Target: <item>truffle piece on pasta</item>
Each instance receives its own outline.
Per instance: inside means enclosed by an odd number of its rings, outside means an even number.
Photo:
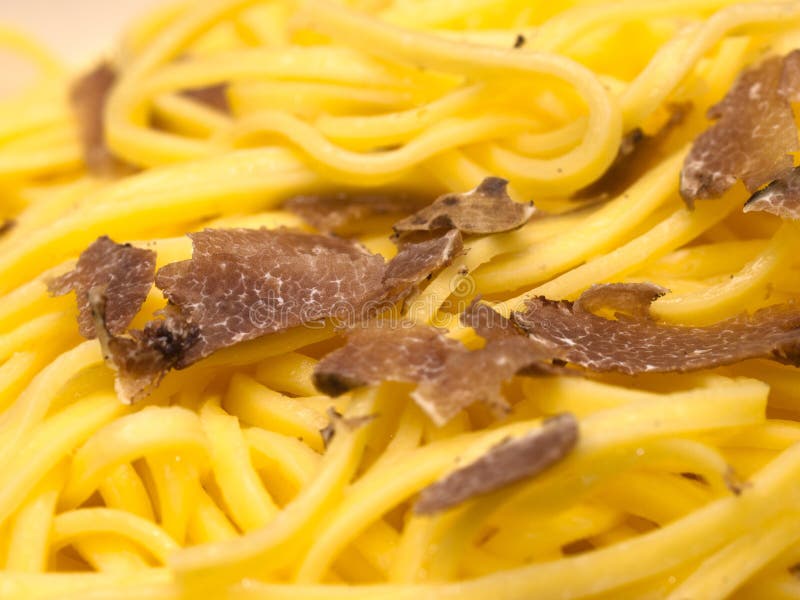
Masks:
[[[794,168],[790,172],[776,180],[752,195],[745,205],[744,212],[766,212],[787,220],[800,220],[800,168]]]
[[[383,381],[416,383],[417,387],[411,396],[437,425],[442,425],[467,406],[479,401],[486,403],[498,413],[504,413],[508,407],[501,393],[501,385],[518,373],[548,373],[553,367],[548,362],[549,354],[533,340],[521,335],[491,341],[482,349],[470,351],[460,343],[445,336],[441,330],[428,326],[385,320],[349,332],[346,345],[326,356],[315,366],[314,383],[320,391],[335,396],[364,385],[375,385]]]
[[[426,412],[437,425],[443,425],[463,409],[479,401],[489,406],[499,417],[508,412],[509,407],[501,392],[502,385],[518,374],[532,375],[551,374],[556,368],[550,362],[551,355],[542,345],[524,336],[509,337],[490,341],[482,348],[471,352],[467,351],[449,355],[441,372],[434,378],[423,380],[411,394],[416,403]]]
[[[463,245],[461,235],[458,230],[450,230],[442,235],[414,241],[410,239],[402,241],[397,255],[387,264],[382,283],[386,300],[392,302],[403,298],[414,292],[418,284],[452,263],[453,259],[463,251]]]
[[[187,321],[197,325],[201,332],[198,340],[176,364],[180,368],[187,366],[219,349],[273,332],[335,316],[360,318],[359,312],[381,286],[385,265],[381,256],[371,254],[354,242],[334,237],[281,230],[225,229],[190,234],[193,245],[192,259],[167,265],[156,273],[156,284]]]
[[[181,316],[169,309],[165,310],[164,320],[154,320],[147,323],[144,329],[131,331],[129,336],[118,336],[111,333],[107,326],[107,297],[101,286],[95,286],[89,290],[88,300],[94,325],[103,353],[104,359],[117,373],[115,384],[117,394],[123,403],[130,404],[146,396],[154,389],[169,370],[175,367],[177,363],[198,340],[200,332],[196,326],[186,322]]]
[[[645,295],[638,295],[642,308],[637,310],[633,305],[634,295],[624,302],[629,315],[608,319],[588,311],[581,302],[553,301],[539,296],[528,300],[525,312],[512,313],[513,320],[535,340],[550,348],[554,357],[594,371],[615,371],[627,374],[654,372],[685,372],[730,364],[751,358],[771,358],[789,364],[800,365],[800,307],[794,304],[778,305],[761,309],[751,315],[744,314],[706,327],[690,327],[661,324],[642,316],[650,302]]]
[[[181,92],[182,95],[223,113],[230,114],[231,111],[226,92],[228,87],[226,83],[220,83],[213,85],[197,88],[188,89]]]
[[[373,322],[347,332],[347,341],[345,345],[322,358],[315,367],[313,377],[314,384],[322,392],[335,397],[355,388],[367,385],[375,385],[383,381],[416,382],[435,379],[443,371],[449,353],[462,354],[468,351],[462,344],[446,337],[436,328],[409,323],[386,320]]]
[[[536,211],[532,203],[522,203],[514,202],[507,193],[507,181],[497,177],[487,177],[477,188],[465,193],[451,193],[440,197],[431,205],[396,223],[393,228],[398,234],[416,231],[431,231],[439,229],[457,229],[465,234],[483,234],[503,232],[517,228],[526,223]]]
[[[335,435],[338,428],[343,426],[351,430],[364,426],[374,420],[377,416],[376,413],[358,417],[345,417],[334,408],[330,406],[327,411],[329,422],[325,427],[319,430],[323,443],[326,448],[329,446]]]
[[[660,156],[659,149],[673,129],[680,124],[691,109],[691,102],[668,105],[669,115],[664,124],[655,133],[647,134],[640,128],[633,129],[623,136],[616,158],[603,175],[597,180],[574,194],[572,198],[578,200],[604,199],[620,195],[638,179]]]
[[[346,235],[363,229],[364,224],[376,218],[397,219],[413,213],[427,203],[421,197],[408,193],[399,192],[391,193],[387,192],[382,194],[352,193],[343,193],[331,195],[301,195],[290,198],[284,205],[285,209],[296,215],[320,232]]]
[[[652,302],[670,291],[666,288],[647,282],[640,283],[627,283],[595,284],[581,294],[576,303],[582,310],[593,313],[599,313],[605,308],[613,309],[617,317],[624,315],[641,318],[649,318],[649,307]]]
[[[16,221],[13,219],[6,219],[1,221],[0,222],[0,236],[9,233],[16,225]]]
[[[718,121],[696,139],[685,161],[681,175],[680,192],[690,207],[694,200],[719,197],[740,178],[751,193],[790,170],[793,163],[790,153],[798,150],[797,130],[790,102],[800,91],[800,69],[797,63],[800,58],[800,51],[796,50],[786,57],[771,57],[742,74],[722,101],[708,109],[708,118]]]
[[[541,428],[515,438],[507,438],[491,448],[480,458],[454,471],[422,490],[413,511],[418,514],[429,515],[449,509],[469,499],[489,493],[525,479],[538,475],[570,454],[579,440],[579,423],[571,413],[563,413],[544,421]]]
[[[497,341],[511,337],[518,337],[524,335],[523,331],[512,321],[480,301],[480,297],[476,297],[460,316],[460,322],[464,325],[473,328],[477,334],[488,342]]]
[[[81,139],[84,151],[84,159],[88,169],[92,172],[101,175],[116,175],[126,172],[129,167],[112,154],[106,143],[103,116],[106,101],[117,78],[116,72],[108,62],[102,62],[92,70],[75,81],[70,92],[70,100],[77,117]]]
[[[48,287],[50,293],[58,297],[75,290],[79,311],[78,319],[80,334],[89,339],[96,337],[95,325],[88,297],[89,291],[96,286],[103,289],[105,299],[104,322],[111,334],[120,334],[124,332],[143,304],[153,284],[155,269],[156,255],[153,251],[134,247],[129,244],[118,244],[106,236],[102,236],[90,245],[79,257],[75,269],[50,281]]]

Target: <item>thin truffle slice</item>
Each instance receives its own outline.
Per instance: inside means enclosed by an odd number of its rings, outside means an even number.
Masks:
[[[510,408],[501,392],[502,384],[510,380],[517,374],[536,375],[552,373],[554,368],[549,361],[550,356],[541,345],[531,339],[520,336],[490,341],[483,348],[470,352],[450,353],[438,377],[421,381],[411,395],[414,400],[431,418],[438,425],[443,425],[463,409],[477,402],[484,402],[499,416],[505,415]]]
[[[9,233],[16,225],[16,221],[13,219],[6,219],[0,222],[0,236]]]
[[[477,188],[465,193],[453,193],[442,196],[433,203],[394,225],[393,229],[399,234],[415,231],[431,231],[439,229],[457,229],[465,234],[484,234],[501,232],[518,228],[527,222],[536,211],[532,202],[526,204],[514,202],[507,193],[507,181],[497,177],[487,177]]]
[[[707,117],[718,121],[696,139],[685,161],[681,175],[680,192],[688,205],[692,206],[694,200],[719,197],[740,178],[751,193],[793,168],[790,153],[798,150],[797,132],[790,102],[800,91],[800,69],[797,65],[800,51],[794,51],[785,58],[772,57],[743,73],[722,101],[709,109]]]
[[[459,342],[445,337],[440,330],[403,321],[398,323],[387,320],[374,322],[349,331],[345,345],[322,358],[315,367],[313,375],[314,384],[322,392],[335,397],[352,389],[368,385],[375,385],[383,381],[416,382],[434,379],[442,373],[449,353],[463,353],[467,351]]]
[[[106,236],[101,236],[80,255],[74,270],[52,280],[47,284],[51,295],[60,296],[75,290],[79,310],[78,321],[80,334],[89,340],[97,336],[88,295],[92,288],[102,288],[105,299],[104,319],[105,325],[111,334],[120,334],[124,332],[143,304],[153,284],[155,269],[156,255],[153,251],[134,247],[129,244],[118,244]]]
[[[455,257],[462,253],[463,247],[461,235],[458,230],[451,230],[442,235],[412,242],[406,241],[402,242],[397,255],[387,264],[382,283],[385,290],[384,297],[389,301],[401,299],[416,291],[417,285],[451,263]]]
[[[70,91],[70,100],[77,117],[84,154],[84,158],[87,168],[92,172],[99,175],[119,175],[129,170],[128,166],[113,155],[106,143],[103,116],[107,99],[117,79],[117,74],[108,62],[103,62],[75,82]]]
[[[101,287],[92,287],[87,296],[95,329],[107,364],[117,371],[115,387],[118,396],[124,404],[130,404],[146,396],[154,389],[169,370],[175,367],[178,361],[199,338],[199,329],[194,325],[188,323],[170,309],[165,310],[165,319],[149,321],[143,330],[134,330],[127,336],[118,336],[111,333],[107,326],[107,298]]]
[[[579,438],[579,424],[571,413],[564,413],[544,421],[541,428],[517,438],[509,438],[492,447],[480,458],[454,471],[438,481],[423,489],[414,508],[415,513],[423,515],[433,514],[446,510],[472,498],[489,493],[527,478],[533,477],[565,458],[575,447]]]
[[[601,177],[589,185],[573,194],[572,198],[577,200],[604,199],[620,195],[628,188],[660,158],[662,145],[670,134],[682,121],[691,108],[691,102],[669,105],[669,116],[663,126],[654,133],[648,135],[640,128],[635,128],[623,136],[616,158]]]
[[[182,95],[225,114],[230,114],[231,110],[226,93],[228,85],[225,83],[218,84],[197,88],[188,89],[181,92]]]
[[[418,196],[410,193],[398,192],[388,192],[379,194],[343,192],[331,195],[301,195],[290,198],[284,205],[285,209],[298,216],[320,232],[347,235],[363,230],[366,224],[378,218],[391,218],[395,221],[418,210],[429,202]]]
[[[766,186],[752,195],[745,205],[744,212],[766,212],[787,220],[800,220],[800,168],[794,168],[789,173]]]
[[[512,313],[512,319],[534,339],[550,349],[553,356],[594,371],[615,371],[627,374],[654,372],[684,372],[721,366],[752,358],[771,358],[789,364],[800,365],[800,307],[793,304],[770,306],[749,315],[744,314],[706,327],[688,327],[660,324],[648,318],[637,316],[621,319],[607,319],[587,311],[580,302],[554,301],[539,297],[528,300],[525,312]],[[639,296],[642,310],[627,310],[635,315],[645,315],[649,302],[645,296]]]
[[[585,291],[576,302],[580,309],[597,314],[604,308],[612,308],[618,317],[624,315],[641,318],[650,318],[649,307],[652,302],[670,291],[666,288],[647,282],[640,283],[629,283],[595,284]]]
[[[345,312],[347,316],[357,313],[381,286],[385,265],[381,256],[371,254],[354,242],[338,238],[279,230],[225,229],[190,234],[193,244],[193,259],[167,265],[157,272],[156,284],[187,321],[200,327],[200,338],[177,363],[178,368],[183,368],[221,348],[305,323],[318,321]]]
[[[314,382],[319,391],[335,396],[364,385],[375,385],[383,381],[415,382],[418,386],[411,396],[436,424],[442,425],[467,406],[479,401],[484,402],[501,414],[509,408],[501,393],[501,385],[518,373],[548,373],[553,367],[547,362],[550,356],[541,345],[522,335],[490,341],[483,349],[471,351],[457,341],[447,338],[442,331],[428,326],[386,320],[372,323],[366,327],[349,332],[345,346],[324,357],[315,367]]]

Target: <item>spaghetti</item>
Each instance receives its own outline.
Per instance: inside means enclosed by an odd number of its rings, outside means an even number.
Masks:
[[[428,274],[396,277],[391,300],[405,299],[400,318],[411,327],[440,326],[440,345],[489,362],[501,345],[458,317],[480,295],[498,322],[520,315],[537,295],[573,308],[594,284],[654,284],[648,329],[710,328],[746,313],[764,315],[800,300],[797,224],[760,211],[738,182],[718,197],[686,205],[679,194],[680,174],[696,138],[710,126],[705,111],[726,96],[742,72],[798,47],[800,2],[705,0],[533,3],[516,0],[297,0],[207,0],[161,8],[130,28],[105,68],[98,135],[89,136],[69,97],[77,76],[27,37],[0,28],[0,44],[32,62],[40,75],[34,84],[0,103],[0,533],[0,598],[584,598],[792,598],[800,596],[800,372],[764,358],[704,363],[705,371],[631,374],[580,371],[558,363],[531,375],[489,382],[503,415],[478,401],[433,419],[425,408],[457,386],[415,376],[392,382],[365,376],[333,398],[315,388],[315,374],[348,346],[332,322],[318,320],[221,343],[194,360],[169,364],[145,398],[123,405],[97,341],[80,339],[74,295],[49,296],[48,283],[73,281],[77,259],[92,243],[130,243],[158,268],[190,278],[201,265],[187,232],[265,228],[279,238],[337,231],[336,245],[372,266],[360,276],[380,279],[382,261],[414,254],[390,240],[394,223],[404,235],[428,235],[446,202],[414,212],[443,194],[459,198],[482,183],[520,202],[508,225],[476,230],[470,210],[447,225],[458,229]],[[563,447],[540,468],[515,464],[518,475],[491,473],[499,485],[456,500],[435,496],[522,446],[539,453],[555,422],[569,423]],[[131,330],[141,330],[181,290],[139,282]],[[84,143],[102,143],[114,168],[95,169]],[[790,180],[760,191],[761,204],[776,203],[793,188]],[[603,176],[611,167],[632,183],[604,196]],[[110,323],[83,317],[82,332]],[[414,511],[422,490],[429,509]]]

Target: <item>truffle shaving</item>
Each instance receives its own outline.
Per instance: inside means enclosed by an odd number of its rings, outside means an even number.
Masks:
[[[0,222],[0,236],[9,233],[16,225],[16,221],[13,219],[6,219]]]
[[[184,96],[223,113],[230,114],[231,111],[226,92],[228,85],[223,83],[203,87],[184,90],[181,94]]]
[[[669,116],[663,126],[654,133],[648,135],[640,128],[633,129],[623,136],[616,158],[603,175],[593,183],[573,194],[572,198],[577,200],[604,199],[618,196],[628,188],[660,158],[660,150],[670,133],[680,124],[691,109],[691,104],[687,103],[669,105]]]
[[[484,234],[501,232],[518,228],[527,222],[536,211],[532,203],[518,203],[513,201],[507,193],[507,181],[497,177],[487,177],[477,188],[465,193],[452,193],[441,196],[431,205],[400,221],[392,228],[399,234],[415,231],[431,231],[439,229],[457,229],[465,234]]]
[[[638,283],[595,284],[585,291],[576,302],[579,308],[585,311],[597,314],[607,307],[613,310],[617,318],[623,315],[641,318],[649,318],[649,307],[653,301],[669,292],[666,288],[647,282]]]
[[[405,193],[398,192],[377,195],[344,193],[332,195],[302,195],[291,198],[284,204],[284,208],[299,217],[320,232],[348,235],[363,229],[363,225],[367,220],[382,217],[396,220],[414,212],[426,204],[420,197]]]
[[[324,357],[315,367],[314,383],[321,392],[335,396],[357,387],[388,381],[416,383],[417,387],[411,396],[436,424],[442,425],[466,407],[478,401],[484,402],[501,414],[509,409],[501,393],[501,385],[518,373],[550,373],[554,367],[547,362],[550,355],[536,342],[522,335],[516,335],[490,341],[482,349],[471,351],[458,342],[445,337],[442,331],[428,326],[385,320],[351,331],[344,346]]]
[[[684,164],[681,175],[680,192],[690,207],[694,200],[719,197],[740,178],[751,193],[787,172],[793,163],[790,153],[798,150],[797,132],[790,101],[800,93],[799,65],[800,51],[794,51],[785,58],[771,57],[742,74],[722,101],[708,109],[708,118],[718,121],[696,139]]]
[[[92,172],[101,175],[115,175],[126,172],[127,166],[112,154],[106,143],[103,117],[106,101],[117,78],[116,73],[108,62],[102,62],[91,71],[78,79],[71,88],[70,100],[77,117],[81,139],[84,151],[84,159],[88,169]]]
[[[129,244],[118,244],[106,236],[101,236],[80,255],[74,270],[52,280],[48,284],[49,293],[58,297],[75,290],[79,310],[78,321],[80,334],[89,340],[96,337],[95,322],[93,318],[88,296],[91,289],[102,288],[105,299],[104,323],[111,334],[122,334],[140,309],[153,285],[156,255],[153,251],[134,247]]]
[[[402,321],[398,323],[387,320],[373,322],[348,332],[346,345],[322,358],[315,367],[313,378],[315,386],[322,392],[335,397],[355,388],[367,385],[375,385],[383,381],[392,381],[413,383],[437,378],[443,371],[449,354],[463,354],[467,349],[458,342],[448,338],[438,329]]]
[[[774,181],[752,195],[745,205],[744,212],[766,212],[787,220],[800,220],[800,168],[794,168],[784,176]]]
[[[415,291],[418,284],[451,263],[453,259],[463,251],[463,245],[461,235],[458,230],[451,230],[442,235],[416,241],[405,240],[401,243],[398,253],[387,265],[382,282],[385,292],[385,299],[391,302],[404,298]]]
[[[105,361],[118,372],[115,384],[117,395],[125,404],[130,404],[146,396],[154,389],[169,370],[175,367],[179,359],[195,344],[199,337],[199,329],[183,320],[180,316],[167,309],[163,320],[155,320],[148,322],[143,330],[134,330],[127,336],[115,336],[107,329],[107,298],[101,287],[93,287],[89,292],[89,302],[92,316]]]
[[[549,348],[552,356],[594,371],[615,371],[627,374],[654,372],[684,372],[715,367],[753,358],[770,358],[789,364],[800,365],[800,307],[793,304],[771,306],[760,310],[751,315],[744,314],[706,327],[689,327],[661,324],[644,316],[650,303],[646,295],[642,294],[625,299],[624,304],[629,315],[624,318],[608,319],[589,312],[583,302],[553,301],[539,296],[528,300],[526,311],[512,314],[513,320],[535,340]],[[635,297],[642,305],[638,309],[630,303]],[[590,292],[596,298],[599,290]]]
[[[508,438],[491,448],[480,458],[456,470],[422,490],[414,509],[416,514],[429,515],[444,511],[472,498],[489,493],[527,478],[534,477],[569,455],[576,445],[579,437],[579,424],[571,413],[564,413],[544,421],[541,428],[516,438]]]
[[[187,321],[200,327],[200,338],[176,364],[181,369],[221,348],[305,323],[314,322],[345,312],[348,319],[354,310],[359,311],[381,286],[385,265],[381,256],[371,254],[355,242],[327,236],[298,233],[287,230],[268,230],[229,229],[211,230],[190,234],[193,245],[193,259],[167,265],[157,272],[156,284]]]

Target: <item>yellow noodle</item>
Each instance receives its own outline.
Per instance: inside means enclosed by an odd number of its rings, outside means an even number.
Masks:
[[[192,256],[187,232],[226,227],[315,229],[280,205],[296,193],[337,198],[361,189],[371,198],[401,192],[424,197],[469,189],[491,174],[508,179],[512,199],[535,202],[540,213],[516,231],[464,238],[464,252],[407,298],[402,317],[440,327],[472,349],[483,343],[457,316],[479,294],[507,316],[533,294],[570,300],[595,283],[652,281],[672,290],[652,305],[653,319],[687,325],[706,325],[770,304],[800,300],[795,224],[740,210],[746,197],[738,184],[721,198],[686,207],[678,196],[679,176],[689,146],[708,125],[707,109],[724,95],[743,68],[797,47],[800,15],[798,2],[711,0],[525,2],[521,0],[300,0],[208,0],[163,5],[132,25],[111,57],[118,76],[103,113],[106,144],[134,169],[98,177],[86,162],[68,92],[76,75],[28,37],[0,26],[0,45],[34,66],[35,80],[0,104],[0,248],[0,598],[308,599],[791,598],[800,594],[789,569],[800,560],[797,503],[800,498],[800,380],[796,368],[760,358],[695,374],[516,377],[502,388],[511,410],[501,419],[477,403],[438,428],[410,398],[413,386],[388,382],[331,398],[316,391],[312,374],[319,359],[342,342],[333,323],[308,324],[227,348],[184,370],[170,372],[148,399],[128,408],[119,403],[96,341],[80,342],[74,294],[52,299],[47,280],[72,269],[80,252],[101,234],[158,252],[158,267]],[[413,513],[418,491],[508,437],[536,430],[547,417],[569,411],[579,419],[580,441],[570,456],[542,473],[430,517]],[[638,128],[651,135],[666,125],[675,105],[692,108],[659,139],[645,171],[616,197],[579,203],[572,194],[597,180],[615,159],[623,135]],[[357,237],[368,249],[392,257],[391,216],[358,221]],[[216,111],[182,92],[223,83],[231,111]],[[166,301],[155,287],[131,325],[140,329]],[[330,408],[344,414],[326,448],[321,431],[330,425]],[[368,417],[358,428],[346,417]]]

